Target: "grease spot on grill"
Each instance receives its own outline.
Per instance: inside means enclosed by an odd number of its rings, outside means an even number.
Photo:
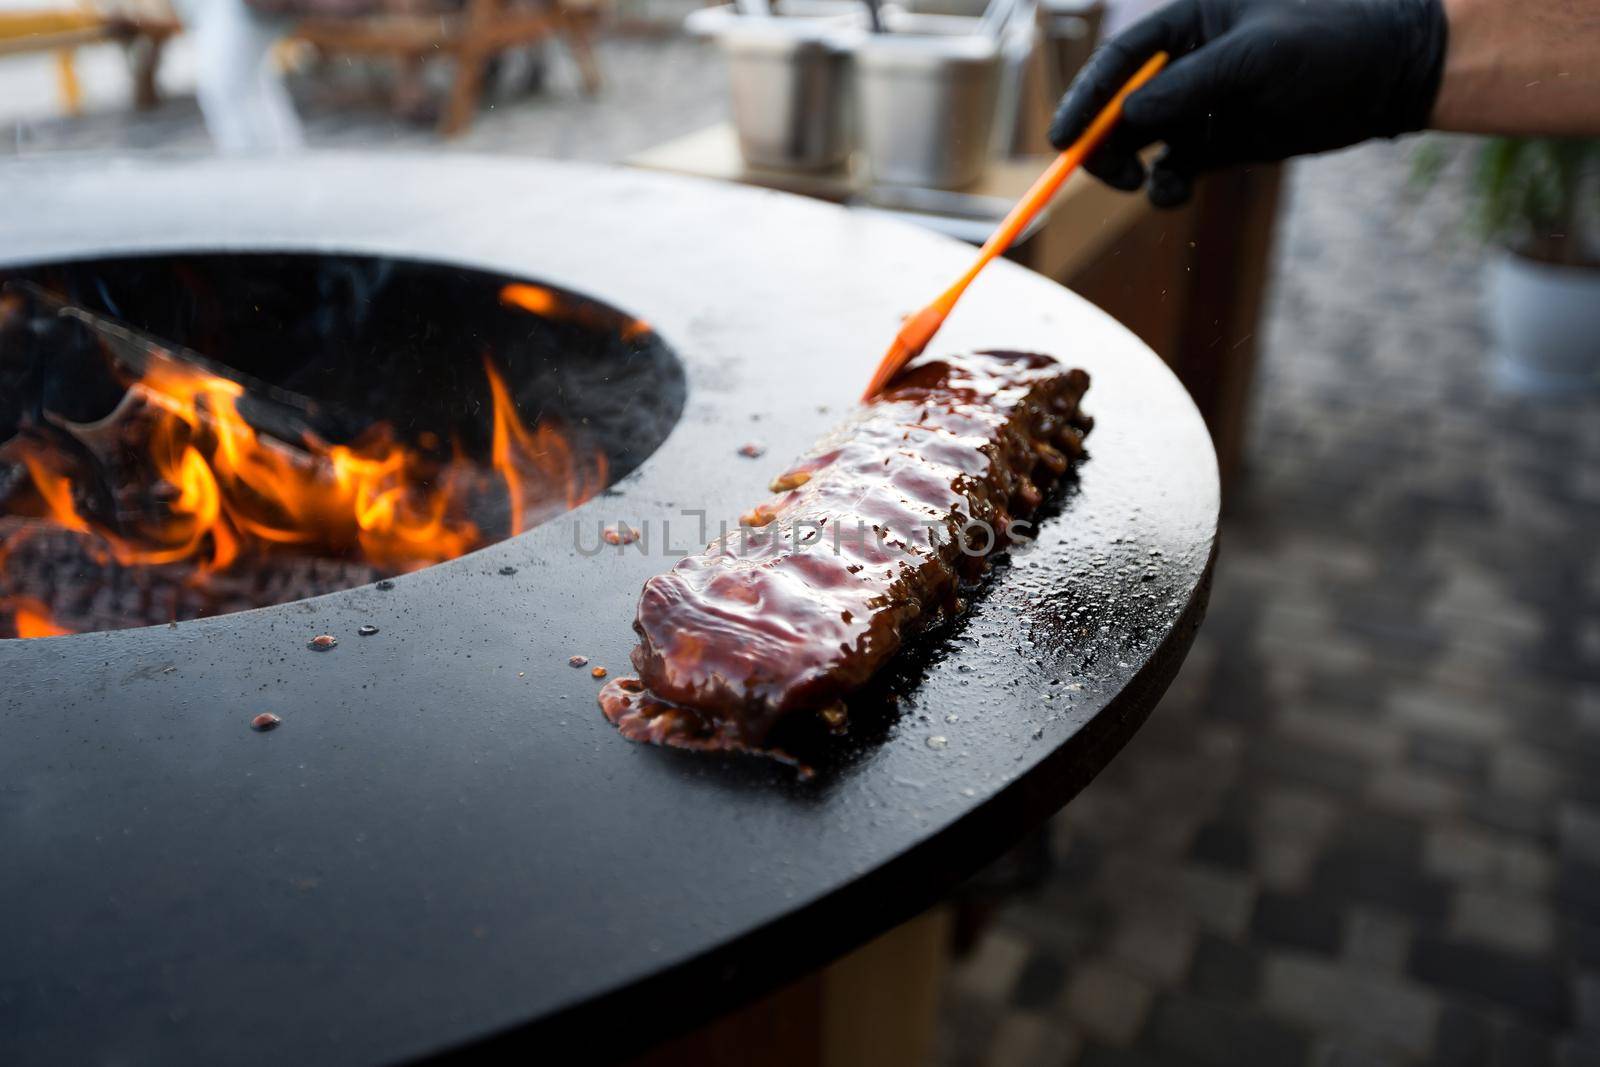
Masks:
[[[251,722],[251,727],[258,732],[266,732],[277,728],[281,723],[281,718],[273,713],[264,712],[254,716]]]
[[[383,591],[389,591],[395,588],[395,583],[389,579],[381,579],[375,583],[376,589]]]
[[[769,485],[769,492],[785,492],[801,487],[811,480],[811,473],[804,471],[791,471],[777,476]]]
[[[498,573],[503,576],[511,576],[517,574],[517,568],[511,564],[500,567]]]
[[[586,666],[589,662],[587,657],[582,655],[573,655],[568,659],[569,666],[575,668],[580,668]]]
[[[337,639],[333,636],[329,634],[322,634],[313,638],[308,644],[308,648],[315,651],[324,652],[336,647],[338,643]]]
[[[364,637],[376,635],[380,631],[378,626],[370,624],[362,624],[357,631],[358,635]]]
[[[746,443],[739,447],[738,454],[747,458],[755,459],[765,455],[766,448],[762,443],[752,441]]]
[[[769,504],[759,504],[740,516],[741,525],[755,528],[759,528],[770,524],[776,517],[776,513]]]

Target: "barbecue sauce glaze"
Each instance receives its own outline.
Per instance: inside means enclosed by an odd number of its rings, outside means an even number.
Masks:
[[[614,679],[599,692],[602,710],[626,738],[683,748],[758,753],[787,759],[769,740],[778,723],[797,713],[816,714],[834,730],[845,725],[843,698],[871,678],[910,636],[961,610],[961,586],[982,576],[990,557],[1012,541],[1012,523],[1034,514],[1048,489],[1081,454],[1092,420],[1078,410],[1089,377],[1044,355],[1000,351],[917,361],[794,465],[773,479],[774,497],[745,514],[738,528],[645,583],[634,626],[641,639],[631,658],[640,676]]]

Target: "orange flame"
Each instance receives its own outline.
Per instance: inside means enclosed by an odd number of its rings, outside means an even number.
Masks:
[[[94,538],[97,549],[122,566],[190,565],[195,583],[228,567],[246,551],[267,552],[278,546],[314,546],[320,553],[358,555],[388,571],[409,570],[463,554],[488,540],[469,515],[485,493],[503,492],[509,501],[509,533],[513,535],[557,509],[574,506],[603,488],[607,472],[604,453],[580,454],[555,427],[540,422],[530,431],[518,418],[513,399],[495,365],[484,359],[492,400],[492,473],[463,457],[459,447],[443,462],[403,443],[388,424],[374,425],[349,445],[331,445],[308,434],[297,446],[259,435],[238,411],[243,385],[173,361],[158,361],[130,388],[127,403],[143,405],[137,416],[149,423],[145,449],[154,484],[165,494],[160,516],[116,529],[83,513],[75,502],[69,457],[25,438],[20,455],[47,523]],[[9,605],[21,637],[60,632],[42,603],[0,593],[0,613]],[[0,541],[0,578],[3,574],[7,543]]]
[[[13,624],[18,638],[36,638],[66,635],[74,632],[57,624],[44,604],[34,598],[17,598],[12,602],[13,612]]]
[[[504,479],[510,501],[511,534],[520,533],[529,518],[529,501],[561,501],[565,510],[575,507],[604,487],[607,473],[606,457],[601,452],[587,465],[575,461],[569,442],[553,428],[541,423],[530,431],[520,423],[505,384],[492,365],[485,362],[493,399],[493,428],[491,455],[493,467]]]
[[[600,306],[565,297],[551,289],[527,283],[511,283],[502,288],[500,296],[502,303],[551,319],[571,322],[602,331],[616,330],[624,340],[634,340],[652,333],[652,327],[644,320],[629,318],[606,311]]]
[[[544,317],[563,317],[562,312],[566,310],[562,305],[556,293],[546,288],[529,284],[513,283],[505,286],[500,293],[502,302]]]

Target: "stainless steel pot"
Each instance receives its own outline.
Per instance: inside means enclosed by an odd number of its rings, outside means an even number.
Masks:
[[[971,33],[978,20],[930,16],[902,16],[895,20],[892,33],[857,37],[855,59],[860,143],[874,183],[957,190],[976,182],[986,167],[996,106],[1000,59],[994,40]]]
[[[1046,16],[1046,37],[1053,52],[1054,74],[1053,97],[1062,94],[1098,44],[1107,7],[1101,0],[1040,0]]]
[[[780,16],[761,17],[738,14],[731,5],[697,11],[684,21],[690,32],[716,38],[728,59],[732,112],[741,153],[748,165],[759,168],[810,171],[828,170],[844,164],[852,149],[848,43],[843,34],[864,25],[864,8],[854,0],[789,0]]]
[[[825,28],[794,26],[798,20],[766,19],[767,25],[743,25],[724,33],[721,39],[728,58],[733,117],[742,156],[753,167],[816,171],[842,166],[851,151],[849,93],[849,53]]]

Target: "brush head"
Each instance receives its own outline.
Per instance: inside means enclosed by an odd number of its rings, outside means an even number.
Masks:
[[[924,350],[945,319],[947,313],[938,306],[930,305],[906,319],[879,365],[861,398],[863,402],[871,400],[914,358]]]
[[[1073,171],[1103,142],[1120,118],[1125,98],[1152,79],[1169,60],[1166,51],[1153,54],[1094,118],[1078,140],[1061,152],[1005,217],[979,253],[976,262],[955,283],[928,306],[906,320],[874,374],[861,400],[870,401],[892,380],[907,363],[921,353],[967,288],[989,262],[1008,248],[1052,198]]]

